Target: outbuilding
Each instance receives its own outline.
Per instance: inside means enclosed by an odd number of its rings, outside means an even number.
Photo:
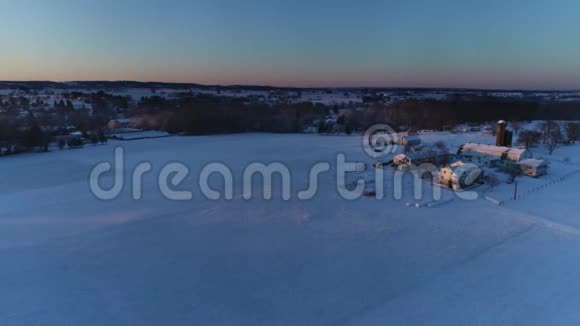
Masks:
[[[439,173],[439,183],[442,185],[454,190],[460,190],[472,185],[483,178],[483,172],[477,165],[469,163],[465,163],[461,161],[458,161],[454,163],[441,169]]]
[[[418,136],[414,135],[405,135],[407,136],[402,136],[400,139],[400,144],[404,146],[416,146],[421,144],[421,140]]]
[[[108,122],[106,126],[108,129],[113,130],[117,129],[134,128],[135,124],[135,123],[134,119],[119,118],[117,119],[113,119]]]
[[[417,165],[427,163],[438,164],[443,158],[448,159],[449,153],[444,150],[437,148],[425,148],[419,151],[418,151],[395,155],[392,162],[396,165],[412,164]]]
[[[545,160],[535,159],[526,159],[519,162],[518,164],[523,174],[533,177],[537,177],[542,176],[547,174],[548,165]]]

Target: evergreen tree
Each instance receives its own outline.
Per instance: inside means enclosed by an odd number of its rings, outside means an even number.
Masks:
[[[74,111],[74,107],[71,101],[67,99],[65,106],[67,111],[71,112]]]
[[[32,150],[36,147],[44,146],[45,141],[45,137],[42,130],[41,129],[38,124],[35,123],[27,130],[24,136],[23,143],[24,147],[28,150]]]

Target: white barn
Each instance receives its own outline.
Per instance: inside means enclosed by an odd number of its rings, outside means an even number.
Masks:
[[[482,179],[483,175],[483,171],[475,164],[465,163],[461,161],[458,161],[454,163],[441,169],[439,173],[439,183],[442,185],[454,190],[459,190],[472,185],[477,181]]]
[[[523,160],[530,159],[532,158],[532,154],[527,150],[523,148],[516,148],[475,143],[469,142],[459,147],[458,154],[465,158],[468,161],[485,166],[489,166],[514,165]]]

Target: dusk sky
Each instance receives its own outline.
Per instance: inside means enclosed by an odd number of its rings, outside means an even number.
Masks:
[[[489,88],[580,89],[580,1],[571,0],[543,1],[316,1],[296,0],[292,1],[146,0],[0,0],[0,80],[127,80],[292,86],[403,86]]]

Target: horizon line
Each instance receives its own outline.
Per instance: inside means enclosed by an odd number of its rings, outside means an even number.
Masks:
[[[221,87],[225,88],[240,87],[246,87],[250,88],[257,87],[262,88],[285,89],[393,89],[440,90],[473,91],[497,91],[528,92],[580,92],[580,89],[570,88],[555,88],[551,89],[529,88],[506,88],[450,87],[443,86],[439,87],[427,86],[278,86],[270,84],[206,84],[195,82],[152,81],[150,80],[71,80],[67,81],[47,80],[0,80],[0,84],[9,83],[53,83],[58,84],[81,83],[131,83],[156,84],[194,85],[204,87]]]

